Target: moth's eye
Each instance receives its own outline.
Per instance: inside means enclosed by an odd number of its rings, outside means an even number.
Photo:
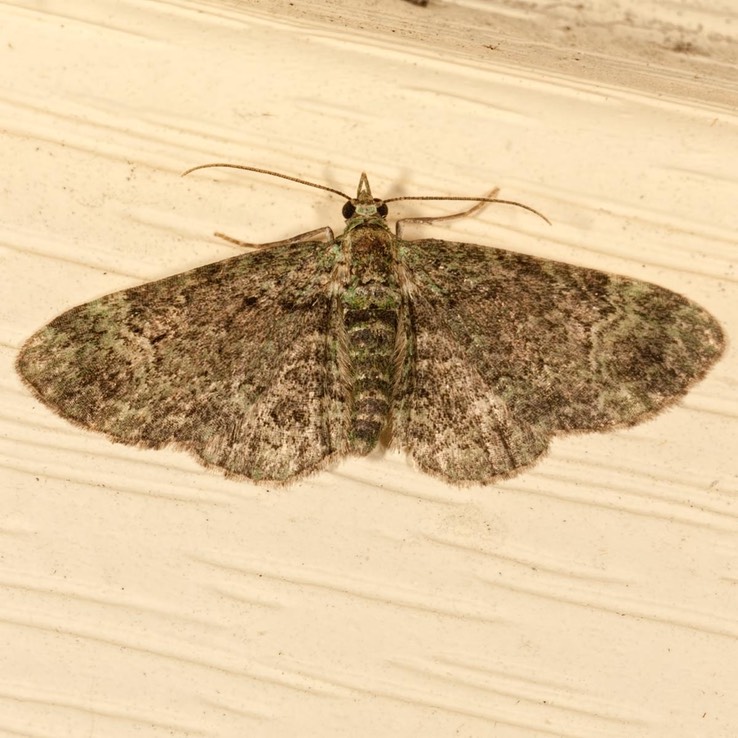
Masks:
[[[382,202],[378,205],[377,209],[377,213],[382,217],[386,217],[388,214],[388,206],[383,202]]]
[[[342,209],[342,214],[345,219],[349,219],[354,215],[356,211],[355,207],[351,201],[347,201],[344,205]]]

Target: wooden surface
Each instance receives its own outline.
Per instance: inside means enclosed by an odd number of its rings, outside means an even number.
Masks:
[[[98,0],[33,3],[0,3],[0,141],[3,165],[0,219],[3,282],[0,540],[0,737],[24,736],[405,737],[724,738],[738,734],[738,544],[736,233],[738,228],[737,16],[733,3],[705,0],[687,5],[588,2],[576,6],[431,0],[426,9],[396,0],[319,0],[310,3]],[[74,304],[237,253],[211,235],[216,229],[253,242],[276,240],[328,224],[340,230],[341,199],[266,176],[211,170],[180,178],[183,169],[214,160],[272,168],[352,192],[365,169],[376,195],[478,195],[492,187],[547,214],[551,227],[522,211],[501,207],[421,233],[519,250],[652,281],[692,297],[719,318],[731,342],[725,357],[680,405],[634,430],[558,439],[547,457],[528,473],[493,487],[456,490],[414,471],[398,453],[352,459],[292,487],[277,489],[227,481],[179,452],[134,450],[67,424],[35,400],[12,370],[18,348],[32,332]],[[440,214],[454,207],[408,202],[397,214]]]

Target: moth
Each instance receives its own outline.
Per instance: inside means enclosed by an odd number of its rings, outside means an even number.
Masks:
[[[345,228],[339,236],[326,228],[97,299],[65,312],[31,337],[20,350],[16,368],[38,398],[61,416],[119,442],[151,448],[173,445],[192,453],[203,465],[223,470],[227,476],[263,482],[288,483],[350,455],[365,455],[379,445],[401,448],[421,470],[456,485],[493,483],[529,468],[545,453],[554,435],[606,431],[642,422],[677,401],[720,358],[725,342],[720,325],[705,309],[679,294],[643,281],[496,248],[430,239],[404,240],[400,220],[394,233],[387,223],[388,203],[399,199],[453,199],[504,202],[493,195],[485,198],[373,198],[366,174],[361,175],[355,198],[334,189],[254,167],[211,164],[246,169],[297,181],[343,196]]]

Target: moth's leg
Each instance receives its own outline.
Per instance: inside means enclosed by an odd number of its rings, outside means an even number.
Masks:
[[[486,201],[480,201],[468,209],[458,213],[441,216],[404,218],[396,222],[396,234],[398,238],[402,238],[402,230],[406,224],[411,223],[430,224],[434,222],[454,219],[472,215],[479,211],[490,203]],[[490,199],[494,199],[499,192],[499,188],[494,188],[484,197]]]
[[[335,238],[334,233],[330,227],[323,227],[283,240],[262,244],[255,244],[242,241],[219,232],[214,233],[215,236],[241,247],[247,248],[266,249],[315,239],[324,240],[328,243],[334,242]]]

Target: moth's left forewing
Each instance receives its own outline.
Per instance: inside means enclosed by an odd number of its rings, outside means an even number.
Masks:
[[[28,340],[18,357],[17,368],[39,398],[67,419],[122,442],[154,448],[172,443],[195,454],[207,465],[221,468],[231,475],[259,479],[288,480],[319,468],[341,451],[345,399],[334,390],[335,359],[329,350],[334,323],[328,286],[334,258],[329,244],[317,242],[290,244],[229,259],[100,298],[64,313]]]

